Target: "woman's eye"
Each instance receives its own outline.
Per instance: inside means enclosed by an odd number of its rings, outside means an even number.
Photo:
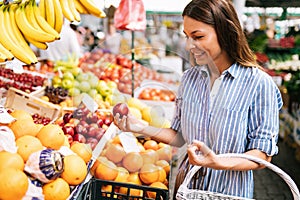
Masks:
[[[193,39],[196,40],[202,39],[204,36],[194,36]]]

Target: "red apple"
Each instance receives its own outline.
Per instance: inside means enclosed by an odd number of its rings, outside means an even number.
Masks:
[[[97,131],[96,139],[99,141],[105,133],[106,130],[102,128],[98,128],[98,133]]]
[[[113,111],[113,116],[115,116],[118,112],[120,116],[122,118],[124,115],[127,116],[129,112],[129,110],[128,106],[124,103],[117,103],[113,108],[112,113]]]
[[[102,127],[104,123],[105,122],[101,119],[98,119],[96,123],[97,123],[98,127]]]
[[[96,138],[90,137],[88,138],[87,139],[86,144],[89,144],[91,147],[93,151],[94,149],[98,143],[98,140]]]
[[[73,118],[73,114],[68,112],[63,115],[63,120],[65,124],[68,123],[69,123],[70,119]]]
[[[86,141],[86,139],[84,135],[78,133],[73,136],[73,140],[76,141],[83,143],[87,142]]]
[[[71,144],[74,140],[73,141],[73,136],[69,134],[64,134],[67,136],[69,144]]]
[[[64,134],[68,134],[72,136],[75,134],[74,127],[70,126],[63,126],[62,129],[64,133]]]
[[[96,137],[98,130],[99,129],[97,125],[97,127],[94,126],[90,126],[88,130],[87,135],[90,137]]]
[[[80,124],[78,124],[75,129],[76,129],[76,133],[84,135],[86,135],[88,131],[88,129],[84,126]]]

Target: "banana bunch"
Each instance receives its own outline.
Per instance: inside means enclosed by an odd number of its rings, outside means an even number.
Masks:
[[[11,60],[12,58],[11,53],[12,54],[14,58],[15,57],[21,61],[27,64],[33,64],[37,62],[37,58],[24,37],[19,28],[17,24],[17,20],[19,20],[16,16],[16,12],[19,8],[18,5],[14,4],[10,4],[8,5],[1,5],[0,10],[0,29],[6,31],[2,31],[0,39],[0,50],[1,54],[7,56],[7,60]],[[10,52],[11,54],[7,54],[9,53],[2,48],[3,47]]]
[[[81,14],[88,14],[101,18],[105,18],[106,16],[105,12],[99,8],[99,6],[93,1],[95,0],[67,0],[69,1],[73,1],[75,5],[76,10]],[[59,1],[63,1],[65,0],[61,0]]]

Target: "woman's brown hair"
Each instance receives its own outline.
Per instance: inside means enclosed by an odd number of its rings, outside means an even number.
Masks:
[[[249,46],[246,38],[242,28],[239,21],[237,14],[233,5],[229,0],[192,0],[185,8],[181,16],[186,16],[190,17],[194,19],[213,26],[216,32],[219,44],[222,49],[226,51],[230,58],[244,66],[249,67],[259,66],[258,65],[255,60],[254,55]]]

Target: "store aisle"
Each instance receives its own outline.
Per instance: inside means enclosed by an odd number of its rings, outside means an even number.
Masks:
[[[281,177],[280,177],[274,172],[268,169],[264,169],[262,170],[258,170],[254,171],[254,179],[255,183],[254,198],[258,200],[293,200],[292,194],[288,185],[284,181]],[[287,145],[283,140],[279,140],[278,144],[279,148],[279,154],[273,157],[272,163],[280,168],[288,174],[298,186],[298,190],[300,187],[300,162],[295,159],[295,149]]]

